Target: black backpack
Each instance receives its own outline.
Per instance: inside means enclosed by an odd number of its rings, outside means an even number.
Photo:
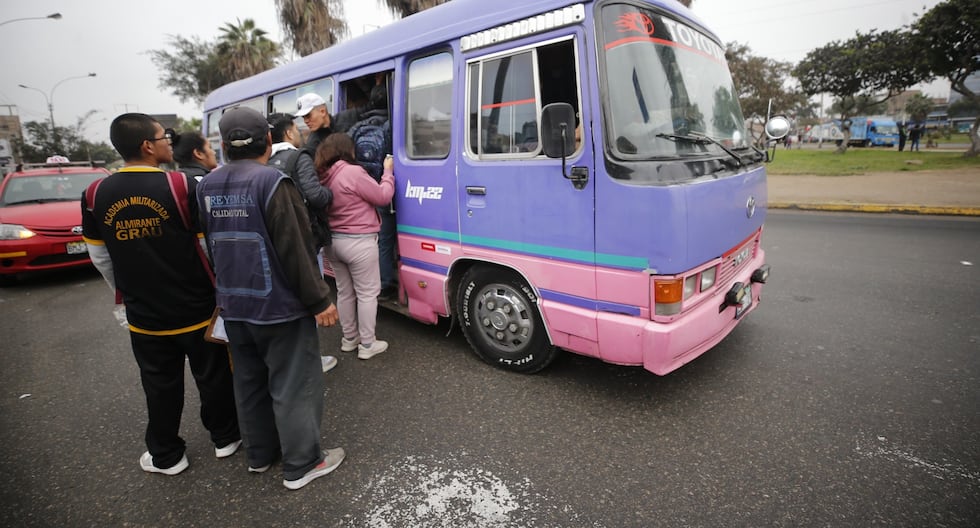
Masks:
[[[327,210],[330,204],[322,210],[318,210],[312,207],[304,199],[304,203],[306,203],[314,241],[318,248],[331,245],[331,231],[329,225]],[[297,174],[298,158],[302,151],[314,158],[314,151],[308,147],[302,147],[301,149],[280,151],[268,161],[270,165],[275,167],[292,179],[294,183],[298,183]]]
[[[383,163],[386,155],[391,152],[391,129],[390,120],[385,116],[375,115],[361,121],[354,125],[349,132],[355,146],[355,159],[375,180],[380,181],[383,174]]]

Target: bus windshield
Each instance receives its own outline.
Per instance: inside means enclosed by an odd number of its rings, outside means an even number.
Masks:
[[[722,148],[739,149],[749,148],[743,117],[723,50],[714,40],[697,30],[653,11],[623,4],[611,4],[602,9],[602,32],[604,36],[604,69],[606,92],[606,122],[607,140],[615,156],[622,159],[674,158],[725,155]]]

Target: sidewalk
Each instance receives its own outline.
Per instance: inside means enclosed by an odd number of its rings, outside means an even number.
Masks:
[[[945,215],[980,216],[980,166],[962,170],[899,172],[846,176],[778,175],[768,175],[769,208],[780,209]]]

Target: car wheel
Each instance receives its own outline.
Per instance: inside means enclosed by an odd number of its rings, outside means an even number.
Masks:
[[[526,283],[511,272],[485,266],[477,266],[466,272],[457,295],[457,310],[467,340],[478,357],[490,364],[506,370],[523,373],[534,373],[544,368],[554,360],[559,350],[550,343],[544,328],[543,322],[536,305],[537,297]]]

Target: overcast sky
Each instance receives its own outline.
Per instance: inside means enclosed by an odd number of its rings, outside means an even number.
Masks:
[[[155,114],[175,113],[185,118],[200,117],[197,105],[181,102],[159,87],[158,74],[146,51],[167,48],[168,35],[197,36],[206,41],[215,39],[222,24],[250,17],[276,41],[282,41],[274,0],[167,0],[152,2],[125,0],[0,0],[0,99],[0,112],[20,114],[22,122],[48,120],[47,96],[52,100],[55,120],[59,126],[71,126],[90,109],[99,112],[86,121],[86,132],[107,141],[109,121],[126,110]],[[858,31],[896,29],[913,21],[915,16],[938,4],[937,0],[693,0],[693,11],[726,42],[735,41],[749,45],[753,54],[796,63],[809,51],[833,41],[850,38]],[[374,0],[344,0],[346,17],[353,37],[390,22],[392,16]],[[923,87],[929,96],[948,97],[948,83],[939,82]],[[25,17],[41,17],[58,11],[64,18],[4,22]],[[85,76],[92,71],[98,76],[61,81],[72,76]],[[21,83],[44,92],[20,88]],[[492,8],[492,0],[480,5]]]

